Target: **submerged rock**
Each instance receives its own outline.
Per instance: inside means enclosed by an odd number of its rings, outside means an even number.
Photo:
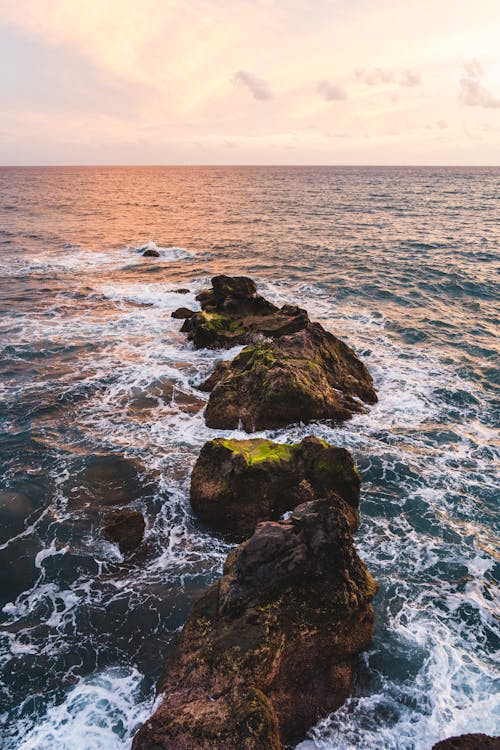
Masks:
[[[350,692],[356,656],[369,645],[373,632],[373,611],[370,603],[378,587],[352,546],[350,507],[338,496],[299,505],[286,521],[260,523],[252,537],[228,555],[222,579],[196,602],[158,688],[164,693],[163,702],[134,738],[133,750],[278,750],[299,739],[320,717],[339,707]]]
[[[115,513],[108,517],[103,529],[104,535],[113,542],[118,544],[121,554],[127,554],[134,551],[140,544],[144,535],[145,523],[143,516],[140,512],[133,510],[123,510]]]
[[[241,537],[250,535],[259,521],[276,520],[284,513],[304,501],[324,497],[334,492],[347,503],[352,515],[351,529],[356,529],[360,490],[360,480],[351,455],[347,450],[332,446],[314,437],[307,437],[302,442],[291,445],[275,443],[266,439],[234,440],[216,439],[204,444],[193,470],[191,480],[191,503],[194,511],[206,523],[217,530],[234,534]]]
[[[124,505],[140,497],[144,491],[138,468],[133,461],[118,455],[104,455],[94,454],[78,460],[72,469],[70,478],[63,484],[62,489],[67,498],[70,507],[88,507],[95,510],[105,507],[117,505]]]
[[[354,414],[365,411],[365,404],[374,404],[377,398],[369,372],[350,347],[315,323],[309,323],[305,329],[272,342],[247,346],[232,362],[229,367],[219,371],[219,378],[213,387],[206,410],[206,423],[210,428],[235,429],[241,427],[248,432],[279,427],[298,422],[308,423],[318,419],[346,420]]]
[[[500,737],[494,737],[483,734],[466,734],[460,736],[452,737],[439,742],[433,746],[432,750],[500,750]]]

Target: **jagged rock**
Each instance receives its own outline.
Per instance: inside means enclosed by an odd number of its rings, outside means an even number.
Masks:
[[[181,330],[188,334],[188,339],[193,342],[197,348],[229,348],[238,344],[250,343],[258,335],[276,338],[300,330],[306,326],[309,320],[306,311],[295,306],[285,305],[280,309],[257,293],[255,282],[247,277],[230,277],[222,275],[212,278],[212,289],[201,291],[196,298],[201,304],[202,310],[191,317],[184,324]]]
[[[212,289],[201,291],[197,298],[203,309],[185,320],[181,329],[198,348],[229,348],[238,344],[248,344],[230,365],[222,362],[200,388],[212,391],[206,412],[206,422],[209,427],[224,429],[236,429],[241,425],[247,432],[283,426],[295,422],[308,422],[318,419],[344,420],[365,409],[364,404],[374,404],[377,398],[369,372],[350,347],[318,324],[310,322],[306,311],[296,306],[284,305],[280,309],[259,295],[254,282],[246,277],[215,276],[212,280]]]
[[[291,445],[279,444],[261,438],[243,441],[219,439],[213,440],[203,446],[191,476],[191,504],[197,516],[214,529],[242,537],[250,535],[259,521],[276,520],[284,513],[304,501],[324,497],[333,492],[346,501],[352,513],[351,529],[356,529],[360,489],[360,480],[351,455],[347,450],[332,446],[314,437],[307,437],[302,442]]]
[[[108,517],[107,521],[103,527],[103,532],[105,536],[113,542],[117,543],[122,554],[126,554],[135,550],[140,544],[144,535],[145,523],[143,516],[140,512],[132,510],[123,510],[115,513]]]
[[[188,319],[197,314],[197,312],[184,307],[180,307],[171,313],[171,317],[175,319]]]
[[[319,419],[346,420],[354,414],[365,411],[364,404],[374,404],[377,398],[369,372],[350,347],[315,323],[309,323],[305,329],[291,335],[287,335],[269,344],[256,344],[246,347],[225,370],[220,370],[209,399],[205,417],[207,426],[222,429],[236,429],[241,427],[248,432],[279,427],[298,422],[306,423]]]
[[[151,248],[147,248],[142,254],[143,257],[160,257],[160,253],[157,249]]]
[[[296,508],[287,521],[260,523],[252,537],[228,555],[222,579],[196,602],[158,688],[164,693],[163,702],[135,737],[132,750],[281,750],[286,744],[298,741],[320,717],[339,707],[350,692],[356,656],[369,645],[373,631],[373,611],[370,603],[378,587],[353,548],[349,507],[339,496],[308,502]]]
[[[500,737],[494,737],[483,734],[466,734],[459,736],[453,737],[440,741],[433,746],[432,750],[500,750]]]

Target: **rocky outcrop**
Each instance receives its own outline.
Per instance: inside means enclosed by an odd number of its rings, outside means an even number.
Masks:
[[[144,534],[145,526],[145,522],[141,513],[137,511],[124,509],[124,510],[115,512],[108,517],[103,527],[103,533],[109,540],[118,544],[121,554],[128,554],[134,551],[140,544]]]
[[[215,530],[233,534],[241,538],[250,535],[259,521],[275,520],[302,502],[327,496],[334,492],[345,501],[351,514],[351,530],[356,529],[360,490],[360,479],[351,455],[347,450],[332,446],[314,437],[307,437],[302,442],[290,445],[275,443],[265,439],[235,440],[216,439],[204,444],[191,475],[191,504],[198,517]]]
[[[449,738],[439,742],[433,746],[432,750],[500,750],[500,737],[494,737],[483,734],[468,734]]]
[[[212,289],[202,291],[196,297],[203,309],[184,323],[182,330],[188,334],[188,339],[193,342],[196,348],[229,348],[236,345],[250,343],[257,335],[275,338],[301,330],[309,323],[307,312],[295,306],[285,305],[279,308],[258,294],[254,281],[246,277],[230,277],[222,275],[212,278]]]
[[[351,348],[317,323],[311,323],[306,311],[298,307],[288,305],[278,308],[258,294],[255,283],[247,277],[216,276],[212,280],[212,289],[203,291],[196,297],[203,309],[185,320],[182,329],[196,347],[227,348],[240,343],[248,346],[230,363],[222,363],[200,388],[211,392],[206,412],[206,425],[218,429],[235,429],[241,426],[246,432],[279,427],[298,422],[306,423],[319,419],[345,420],[377,401],[372,379],[367,369]],[[187,313],[181,309],[172,314],[180,317]]]
[[[319,324],[313,323],[297,333],[285,336],[271,344],[265,343],[248,346],[233,360],[229,367],[219,371],[219,378],[213,386],[206,411],[206,423],[209,427],[221,429],[236,429],[241,426],[247,432],[279,427],[298,422],[308,423],[317,419],[346,420],[356,413],[365,411],[365,404],[375,403],[377,399],[369,372],[350,347],[326,331]]]
[[[222,578],[195,604],[159,686],[164,695],[161,705],[138,733],[133,744],[133,750],[279,750],[288,743],[297,741],[320,717],[339,707],[350,691],[356,655],[369,645],[373,631],[373,611],[370,603],[378,587],[353,548],[351,530],[351,509],[342,498],[332,497],[299,505],[286,521],[260,523],[252,537],[228,556]]]

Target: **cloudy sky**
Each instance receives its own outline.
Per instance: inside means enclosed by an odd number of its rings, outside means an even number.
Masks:
[[[494,0],[207,0],[0,0],[0,164],[500,164],[500,2]]]

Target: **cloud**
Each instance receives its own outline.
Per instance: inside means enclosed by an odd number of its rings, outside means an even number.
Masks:
[[[262,101],[272,99],[273,95],[268,83],[263,79],[245,70],[238,70],[235,74],[232,80],[235,85],[245,88],[250,92],[255,99]]]
[[[402,75],[398,82],[400,86],[409,87],[413,87],[419,85],[421,82],[421,77],[419,73],[409,70],[405,70]]]
[[[459,98],[461,103],[467,106],[472,106],[488,108],[500,108],[500,98],[495,98],[483,85],[481,81],[484,74],[483,68],[477,57],[465,63],[463,67],[463,73],[460,79],[460,89]]]
[[[390,71],[379,68],[373,68],[369,70],[367,69],[357,68],[355,71],[355,75],[357,79],[370,86],[378,86],[382,84],[392,82],[394,78],[394,74]]]
[[[398,79],[396,72],[389,70],[377,67],[369,69],[357,68],[354,74],[358,80],[369,86],[380,86],[386,84],[398,82],[399,86],[410,87],[419,85],[421,81],[421,76],[416,72],[408,69],[404,71]]]
[[[317,88],[318,93],[323,96],[324,99],[328,101],[337,101],[346,100],[348,97],[347,92],[341,87],[328,81],[324,80],[319,82]]]

